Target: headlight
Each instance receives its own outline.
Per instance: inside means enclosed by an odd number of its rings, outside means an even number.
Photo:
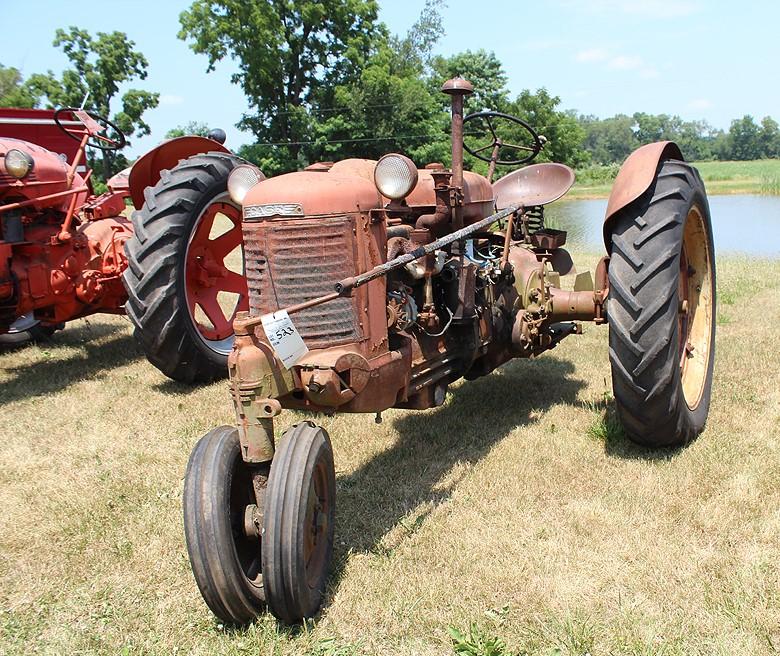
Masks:
[[[233,169],[228,178],[227,188],[230,198],[237,204],[241,205],[248,191],[259,182],[265,179],[264,174],[257,167],[247,164],[242,164]]]
[[[10,149],[5,155],[5,167],[7,172],[14,177],[18,179],[24,178],[33,168],[34,161],[31,155],[18,149]]]
[[[418,172],[416,166],[408,157],[395,153],[385,155],[378,160],[374,172],[374,179],[376,186],[382,195],[393,200],[399,200],[407,196],[416,186],[418,179]]]

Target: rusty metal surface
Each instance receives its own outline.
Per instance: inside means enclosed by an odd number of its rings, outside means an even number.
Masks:
[[[662,160],[670,158],[684,160],[683,156],[677,144],[670,141],[663,141],[645,145],[636,150],[626,159],[617,175],[610,194],[605,215],[604,232],[604,239],[608,250],[610,246],[609,232],[611,228],[611,220],[617,212],[641,196],[652,184],[659,164]]]
[[[307,301],[332,291],[334,282],[357,273],[353,232],[354,220],[345,216],[331,218],[253,222],[245,221],[243,226],[246,273],[249,292],[250,315],[258,316]],[[329,303],[303,309],[296,314],[295,324],[309,347],[316,348],[362,339],[354,299],[339,298]]]
[[[135,208],[140,209],[144,202],[144,191],[147,187],[155,185],[159,179],[161,170],[174,168],[180,161],[196,154],[210,152],[222,152],[227,153],[231,151],[221,144],[205,137],[193,136],[185,136],[166,141],[148,152],[133,165],[129,175],[129,184],[131,199]]]
[[[599,303],[594,291],[562,292],[555,288],[560,282],[560,272],[572,271],[571,258],[560,248],[565,234],[555,231],[539,232],[536,244],[513,242],[511,232],[494,240],[479,231],[519,211],[519,202],[493,214],[494,189],[536,208],[560,198],[574,182],[574,173],[566,166],[550,163],[526,168],[491,186],[485,177],[460,170],[462,155],[455,146],[453,171],[421,169],[416,187],[403,203],[388,203],[373,186],[374,161],[353,159],[334,164],[326,171],[303,171],[270,179],[252,189],[245,200],[243,228],[251,313],[236,324],[237,348],[231,356],[231,385],[245,396],[253,386],[238,370],[257,369],[256,397],[275,396],[285,408],[355,412],[380,411],[389,407],[426,408],[442,404],[448,385],[460,376],[482,376],[513,357],[537,355],[578,329],[571,319],[594,318]],[[258,323],[259,315],[289,307],[295,310],[295,323],[310,351],[288,371],[276,373],[281,367]],[[474,249],[487,251],[496,240],[504,266],[469,261],[457,256],[456,242],[469,238],[482,243]],[[387,319],[392,297],[415,294],[415,317],[402,326]],[[453,95],[453,137],[457,143],[465,80],[451,83]],[[458,231],[453,209],[460,207],[467,226]],[[405,268],[407,263],[418,260],[425,265],[416,273]],[[445,261],[456,271],[447,282],[442,273]]]
[[[459,75],[446,81],[442,86],[441,91],[444,93],[451,95],[464,95],[473,93],[474,89],[471,82]]]
[[[245,217],[249,218],[251,208],[267,205],[296,204],[300,207],[300,214],[307,216],[342,214],[380,208],[384,204],[381,197],[373,182],[373,168],[370,179],[352,173],[344,174],[338,172],[335,164],[328,172],[306,171],[295,172],[268,179],[249,190],[244,200]]]
[[[519,204],[525,207],[545,205],[559,199],[568,192],[575,180],[575,172],[570,168],[562,164],[552,163],[542,163],[533,165],[514,171],[495,182],[492,186],[496,201],[496,207],[500,209]]]

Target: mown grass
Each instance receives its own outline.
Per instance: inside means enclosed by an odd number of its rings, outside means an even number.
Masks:
[[[776,195],[780,194],[780,159],[766,159],[751,161],[706,161],[693,163],[699,170],[705,183],[708,194],[767,194]],[[577,171],[577,182],[569,194],[569,198],[607,198],[619,168],[616,164],[608,166],[594,166]]]
[[[388,410],[379,426],[370,415],[321,418],[334,442],[338,483],[336,552],[325,606],[320,617],[300,627],[285,627],[267,615],[245,630],[230,630],[217,623],[201,600],[189,569],[181,526],[182,476],[192,444],[212,426],[232,420],[224,382],[195,390],[169,382],[137,353],[126,320],[106,316],[72,323],[49,344],[0,353],[0,652],[8,654],[375,654],[505,656],[512,654],[576,654],[757,655],[777,653],[780,643],[780,391],[777,385],[777,355],[780,345],[780,262],[731,259],[719,262],[720,321],[712,408],[707,431],[685,450],[653,452],[632,446],[613,425],[605,328],[591,327],[535,361],[514,361],[485,379],[454,386],[444,407],[420,413]]]

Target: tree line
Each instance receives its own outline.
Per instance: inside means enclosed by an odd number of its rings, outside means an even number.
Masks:
[[[224,59],[234,59],[239,67],[230,80],[243,88],[248,104],[236,126],[253,134],[253,142],[237,148],[239,155],[258,164],[268,175],[299,169],[313,162],[351,157],[376,158],[387,151],[403,151],[420,165],[433,161],[449,162],[449,99],[439,91],[443,81],[459,73],[473,82],[476,92],[467,98],[466,111],[491,109],[522,117],[549,140],[540,159],[563,162],[576,168],[620,162],[641,144],[667,139],[676,140],[689,160],[723,159],[740,160],[780,157],[780,128],[769,115],[758,122],[751,116],[734,119],[727,131],[715,129],[704,121],[686,121],[677,116],[642,113],[600,118],[561,108],[561,99],[544,88],[512,96],[503,66],[494,53],[480,49],[465,51],[446,57],[432,53],[445,31],[441,16],[444,0],[427,0],[414,24],[405,35],[393,35],[379,19],[376,0],[196,0],[180,16],[179,38],[188,42],[195,53],[206,55],[208,72]],[[99,33],[94,37],[81,28],[58,29],[53,44],[63,50],[71,65],[59,77],[50,71],[23,77],[17,69],[0,65],[0,107],[81,106],[111,118],[129,137],[150,134],[143,114],[158,105],[159,94],[132,88],[119,95],[119,85],[146,78],[148,62],[123,32]],[[104,178],[128,164],[122,155],[107,155],[99,169]],[[171,129],[168,136],[208,130],[195,116],[191,123]],[[478,171],[483,164],[471,159],[467,163]]]

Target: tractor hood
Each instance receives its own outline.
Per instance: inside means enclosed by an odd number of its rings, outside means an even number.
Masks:
[[[60,156],[44,148],[26,141],[5,137],[0,139],[0,204],[38,198],[66,191],[68,187],[67,182],[67,164]],[[29,173],[22,179],[18,179],[8,173],[5,167],[5,153],[14,149],[27,153],[32,157],[33,165]],[[43,203],[47,206],[65,209],[71,200],[71,196],[62,196]],[[81,176],[75,174],[72,187],[79,187],[85,184]],[[86,191],[81,200],[87,197]]]
[[[376,188],[373,177],[376,160],[348,159],[331,165],[325,164],[314,165],[307,170],[287,174],[264,180],[250,190],[244,200],[245,218],[258,218],[276,215],[327,215],[346,212],[366,211],[383,207],[389,202]],[[493,202],[493,190],[485,178],[472,172],[464,172],[464,200],[466,205],[487,205],[489,210]],[[433,178],[429,169],[419,169],[418,174],[418,183],[405,200],[410,207],[435,206],[436,202]]]

